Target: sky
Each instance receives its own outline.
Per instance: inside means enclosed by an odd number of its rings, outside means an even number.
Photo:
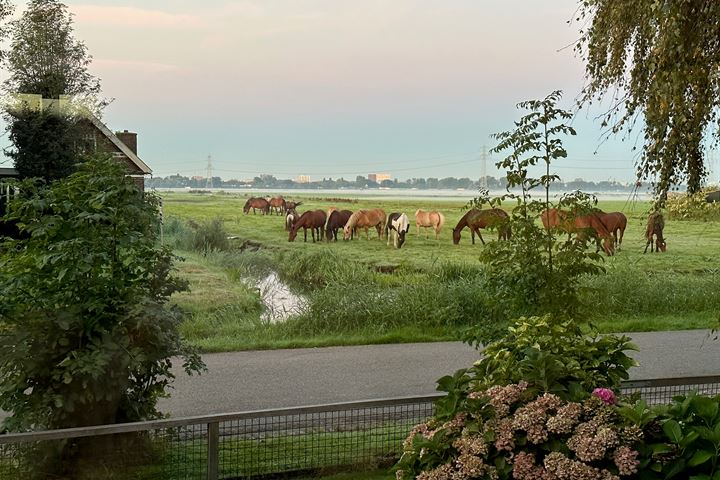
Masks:
[[[540,98],[557,89],[564,90],[563,107],[572,110],[583,83],[583,64],[571,46],[578,37],[579,24],[571,21],[577,0],[246,0],[167,0],[66,2],[74,17],[76,37],[85,42],[94,59],[89,71],[102,79],[104,96],[114,99],[102,117],[111,129],[137,131],[139,156],[154,169],[154,175],[206,175],[209,155],[215,177],[245,179],[267,173],[286,179],[299,176],[349,178],[384,171],[401,180],[414,177],[479,177],[482,173],[481,151],[496,145],[490,134],[510,129],[522,113],[515,108],[519,101]],[[582,110],[572,121],[579,134],[564,141],[569,155],[554,166],[563,179],[634,181],[636,133],[604,141],[597,110]],[[501,157],[493,153],[485,165],[488,175],[500,176],[493,163]]]

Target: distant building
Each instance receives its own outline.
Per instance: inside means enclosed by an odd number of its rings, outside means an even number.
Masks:
[[[380,183],[385,180],[391,180],[391,175],[388,173],[370,173],[372,174],[368,174],[368,180],[373,182]]]
[[[298,175],[296,178],[296,182],[299,183],[310,183],[311,181],[311,179],[309,175]]]

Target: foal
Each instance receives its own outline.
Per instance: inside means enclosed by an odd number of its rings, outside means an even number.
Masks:
[[[648,245],[651,249],[651,252],[666,252],[666,243],[664,237],[663,238],[664,221],[663,215],[659,212],[654,212],[649,215],[645,235],[647,241],[644,253],[647,253]],[[653,250],[653,235],[655,238],[655,250]]]

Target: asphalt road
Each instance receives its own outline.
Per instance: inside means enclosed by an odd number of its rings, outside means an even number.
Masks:
[[[241,352],[203,355],[209,371],[201,376],[189,377],[176,367],[177,377],[171,399],[161,400],[161,409],[175,417],[361,400],[430,394],[435,392],[435,381],[442,376],[471,365],[478,357],[477,351],[459,342],[441,342],[437,343],[405,344]],[[641,364],[630,372],[633,379],[693,376],[720,374],[720,341],[710,339],[708,331],[691,330],[674,332],[637,333],[629,334],[641,350],[632,354]]]

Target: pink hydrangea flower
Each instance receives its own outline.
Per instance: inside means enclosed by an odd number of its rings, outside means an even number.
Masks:
[[[615,394],[612,390],[605,388],[597,388],[593,390],[592,395],[600,399],[607,405],[611,405],[615,404],[616,400]]]

